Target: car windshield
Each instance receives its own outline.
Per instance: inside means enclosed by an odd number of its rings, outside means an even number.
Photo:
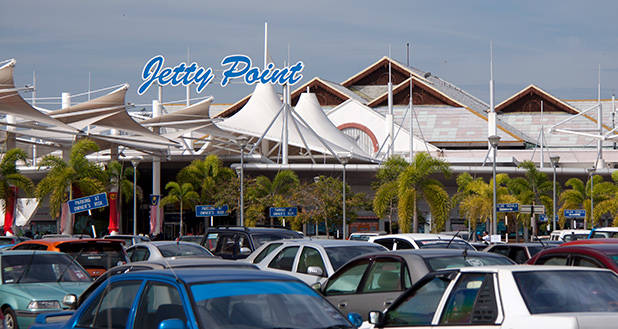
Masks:
[[[191,289],[201,327],[208,328],[249,328],[253,329],[266,328],[353,328],[347,320],[330,304],[309,287],[302,283],[293,281],[242,281],[238,282],[201,283],[192,285]]]
[[[39,254],[33,253],[30,255],[25,254],[15,255],[6,255],[2,256],[2,280],[4,284],[31,283],[54,282],[90,282],[90,276],[68,256],[63,254]]]
[[[276,233],[272,232],[267,233],[260,233],[252,234],[254,245],[256,249],[262,245],[267,242],[278,240],[287,239],[295,239],[302,238],[302,236],[295,232],[278,232]]]
[[[467,256],[460,255],[460,256],[437,257],[427,258],[426,261],[428,264],[431,271],[452,268],[481,266],[498,265],[512,265],[515,263],[506,257],[499,257],[483,255]]]
[[[187,243],[175,243],[171,244],[161,245],[157,246],[163,257],[188,256],[210,257],[214,257],[208,250],[198,245]]]
[[[606,271],[591,271],[558,270],[554,271],[536,271],[514,272],[513,275],[522,296],[531,314],[574,312],[618,312],[618,276],[612,272]]]
[[[442,249],[444,248],[455,249],[469,249],[473,250],[472,246],[466,242],[461,240],[454,240],[450,241],[450,246],[449,244],[449,240],[444,240],[437,239],[433,240],[416,240],[417,245],[422,249],[433,249],[438,248]]]
[[[336,271],[350,260],[358,256],[369,253],[383,252],[385,249],[384,247],[377,245],[373,246],[369,246],[349,245],[351,246],[327,247],[326,246],[325,250],[329,258],[334,270]]]
[[[91,269],[95,268],[100,269],[108,269],[126,262],[125,254],[121,244],[110,241],[104,242],[77,242],[65,243],[58,246],[59,250],[68,254],[76,259],[84,268]]]
[[[450,281],[448,279],[440,277],[435,277],[419,286],[417,286],[415,291],[407,292],[408,295],[401,300],[390,310],[386,313],[385,322],[387,326],[401,326],[408,325],[410,326],[425,325],[429,326],[436,311],[438,304]]]

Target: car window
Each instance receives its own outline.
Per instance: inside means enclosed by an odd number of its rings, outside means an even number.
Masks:
[[[304,238],[299,233],[291,231],[283,231],[279,232],[257,233],[252,234],[253,243],[255,248],[259,248],[262,245],[267,242],[278,240],[289,239],[293,239]]]
[[[268,267],[281,270],[292,271],[294,260],[296,255],[299,248],[297,245],[293,247],[286,247],[275,256],[268,266]]]
[[[175,318],[186,322],[186,317],[181,297],[176,287],[162,282],[150,282],[147,287],[140,300],[138,309],[136,315],[134,329],[145,329],[158,328],[160,323],[164,320]]]
[[[108,240],[104,242],[69,242],[58,245],[59,250],[68,254],[76,259],[84,268],[91,269],[104,269],[106,270],[112,267],[126,263],[125,252],[121,243],[117,242],[112,242]]]
[[[313,266],[314,267],[319,267],[322,271],[322,276],[326,277],[327,275],[323,260],[318,250],[314,248],[310,247],[304,247],[302,251],[300,256],[299,261],[297,268],[297,272],[302,273],[307,273],[308,268]]]
[[[415,288],[415,290],[398,303],[389,311],[385,314],[385,322],[386,326],[403,326],[430,325],[439,302],[449,284],[449,280],[441,277],[434,277],[434,278]]]
[[[517,246],[513,246],[510,251],[509,254],[509,258],[510,258],[514,261],[519,264],[523,264],[524,263],[529,259],[525,247]]]
[[[539,258],[535,263],[537,265],[567,265],[568,257],[565,255],[547,255],[549,256],[544,256]]]
[[[396,241],[396,250],[402,250],[411,249],[415,249],[413,245],[409,242],[405,240],[401,239],[395,239]]]
[[[401,290],[401,262],[397,260],[388,260],[382,259],[374,262],[365,280],[362,290],[363,293],[396,291]]]
[[[219,234],[217,233],[208,233],[206,238],[203,244],[203,246],[211,251],[215,251],[219,238]]]
[[[42,244],[34,243],[28,243],[20,245],[19,245],[11,249],[16,250],[47,250],[47,246]]]
[[[218,244],[217,250],[219,255],[224,256],[228,256],[232,257],[239,252],[238,247],[236,241],[236,234],[222,234],[219,239]]]
[[[148,249],[144,247],[136,247],[128,251],[129,257],[131,262],[143,261],[148,259],[150,255],[150,253]]]
[[[349,267],[344,271],[339,273],[336,277],[334,277],[329,280],[325,290],[325,295],[355,294],[357,290],[360,282],[369,264],[369,260],[362,260]]]
[[[381,245],[385,247],[389,250],[393,250],[394,240],[391,238],[384,238],[382,239],[377,239],[372,242],[375,243],[376,243]]]
[[[125,329],[132,304],[141,285],[142,281],[121,281],[109,284],[86,308],[78,320],[76,327],[85,328]]]
[[[601,268],[605,268],[600,263],[595,260],[588,257],[578,256],[573,256],[573,260],[572,265],[575,266],[588,267]]]
[[[283,244],[281,243],[271,243],[262,250],[256,257],[253,261],[254,264],[256,264],[260,262],[273,251]]]
[[[66,254],[54,253],[37,254],[33,252],[31,255],[3,255],[1,261],[2,283],[6,284],[60,282],[91,282],[89,274]]]
[[[209,257],[213,256],[208,250],[198,245],[190,243],[175,243],[171,244],[157,245],[159,251],[163,257],[188,256]]]
[[[327,255],[334,270],[336,271],[349,261],[354,258],[361,255],[370,253],[383,252],[384,248],[380,246],[376,245],[372,246],[373,245],[361,246],[354,246],[326,247],[325,250]]]
[[[241,249],[242,248],[248,248],[250,251],[251,249],[251,245],[250,240],[248,236],[244,234],[239,234],[238,237],[238,243]]]
[[[494,291],[493,277],[491,274],[477,273],[465,273],[460,276],[448,299],[440,320],[440,324],[445,325],[468,324],[491,324],[495,322],[497,317],[497,304]]]
[[[412,286],[410,274],[407,266],[404,261],[403,269],[404,287],[404,289],[408,289]]]

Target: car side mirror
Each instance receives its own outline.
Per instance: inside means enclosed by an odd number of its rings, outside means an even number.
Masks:
[[[311,285],[311,288],[319,292],[321,292],[321,283],[319,282],[315,282],[315,283]]]
[[[384,315],[382,312],[378,311],[370,311],[369,314],[368,319],[370,324],[375,324],[373,325],[378,326],[382,324],[384,319]]]
[[[181,320],[177,318],[171,318],[173,319],[168,319],[161,321],[158,327],[158,329],[186,329],[186,327],[185,323]]]
[[[247,255],[251,254],[251,250],[249,248],[245,247],[241,247],[240,250],[240,254],[243,255]]]
[[[322,276],[324,274],[322,268],[317,266],[309,266],[307,269],[307,274],[312,275],[318,276]]]
[[[347,319],[357,328],[358,328],[362,325],[363,321],[362,317],[359,313],[351,312],[347,314]]]
[[[75,308],[77,304],[77,296],[74,294],[68,294],[63,297],[62,304],[66,306],[70,309],[75,309]]]

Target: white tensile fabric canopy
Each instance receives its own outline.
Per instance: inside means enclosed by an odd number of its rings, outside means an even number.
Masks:
[[[323,139],[321,141],[317,134],[303,124],[288,111],[281,111],[283,104],[275,92],[272,84],[257,84],[255,90],[245,106],[233,115],[215,124],[224,130],[256,137],[261,137],[263,134],[265,139],[279,143],[282,139],[282,132],[284,125],[284,117],[283,112],[288,112],[288,144],[300,148],[327,154],[332,154],[331,151],[336,154],[351,152]]]
[[[349,150],[353,153],[362,156],[369,157],[369,155],[347,136],[336,127],[328,118],[322,109],[315,94],[313,93],[302,93],[295,108],[296,113],[321,137],[342,148]]]

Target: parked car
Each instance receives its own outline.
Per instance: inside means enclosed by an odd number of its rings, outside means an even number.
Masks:
[[[367,320],[368,311],[387,308],[401,293],[409,288],[430,272],[444,269],[471,266],[502,265],[511,265],[515,263],[507,257],[490,253],[474,251],[451,249],[419,249],[377,253],[360,256],[349,262],[341,268],[319,287],[320,292],[334,305],[342,312],[353,312],[361,314]]]
[[[451,235],[420,233],[407,233],[403,234],[396,234],[384,235],[370,238],[369,242],[377,243],[384,246],[389,250],[417,249],[438,248],[470,249],[475,250],[468,242],[458,237]]]
[[[542,266],[516,265],[509,266],[467,267],[452,271],[435,272],[427,276],[403,294],[389,307],[383,312],[373,310],[368,317],[376,328],[394,327],[401,328],[461,328],[465,327],[519,329],[533,328],[556,329],[603,329],[615,328],[618,321],[618,276],[610,270],[556,266]]]
[[[297,232],[286,229],[278,228],[250,227],[229,227],[225,227],[209,228],[206,234],[200,244],[216,255],[226,259],[240,259],[245,258],[255,250],[265,243],[271,241],[285,239],[296,239],[304,237]]]
[[[202,235],[183,235],[177,240],[182,241],[189,242],[193,243],[200,244],[203,239],[204,236]]]
[[[36,316],[43,312],[62,310],[61,302],[66,294],[79,294],[90,285],[91,279],[87,272],[69,256],[60,252],[38,251],[2,251],[0,255],[0,259],[2,280],[0,286],[0,302],[5,320],[5,327],[9,329],[27,328],[33,323]]]
[[[362,241],[311,239],[298,239],[296,240],[283,240],[271,242],[266,244],[254,252],[247,260],[257,265],[264,270],[290,274],[311,285],[316,282],[322,282],[350,260],[363,254],[381,252],[387,250],[379,245]]]
[[[387,233],[382,231],[380,232],[359,232],[351,233],[347,240],[349,240],[368,241],[370,237],[384,235]]]
[[[31,239],[26,237],[20,236],[0,236],[0,245],[16,244],[25,241],[29,240]]]
[[[316,328],[355,328],[348,320],[316,292],[298,280],[286,275],[245,269],[215,269],[207,271],[199,269],[180,269],[174,270],[154,270],[133,272],[112,276],[93,292],[67,322],[56,324],[43,324],[44,316],[39,317],[32,329],[55,328],[121,328],[132,329],[177,328],[195,329],[200,328],[306,328],[308,324]],[[351,315],[356,321],[360,321],[360,315]]]
[[[593,238],[595,239],[590,239],[578,240],[564,243],[560,245],[562,247],[580,245],[585,245],[606,244],[618,244],[618,238]]]
[[[590,230],[576,229],[568,229],[564,230],[556,230],[551,232],[550,236],[550,240],[553,241],[568,242],[577,240],[588,239],[590,234]]]
[[[590,239],[605,238],[618,238],[618,227],[605,227],[601,228],[595,228],[591,230],[589,237]]]
[[[72,238],[85,239],[91,239],[92,237],[91,235],[85,234],[46,234],[42,236],[42,239],[68,239]]]
[[[107,239],[119,240],[122,241],[124,246],[128,248],[129,247],[134,244],[144,242],[150,242],[150,238],[148,236],[136,235],[126,235],[116,234],[114,235],[106,235],[102,238]]]
[[[602,268],[606,268],[618,273],[618,244],[591,244],[587,245],[575,245],[557,248],[547,249],[540,252],[530,259],[527,263],[533,265],[561,265],[578,266]]]
[[[87,270],[90,275],[95,278],[102,274],[108,269],[114,266],[126,263],[129,261],[121,241],[116,240],[98,239],[79,239],[71,238],[61,239],[42,239],[25,241],[14,246],[11,250],[41,250],[58,251],[66,253],[72,257]]]
[[[215,257],[210,251],[203,247],[190,242],[176,241],[155,241],[151,242],[138,243],[126,249],[130,262],[143,261],[149,261],[160,260],[164,258],[171,258],[180,256],[201,257]]]
[[[491,245],[483,250],[487,252],[497,253],[505,256],[511,259],[517,263],[522,264],[526,262],[535,255],[543,249],[557,247],[553,244],[540,243],[529,242],[531,243],[519,243],[501,244]]]

